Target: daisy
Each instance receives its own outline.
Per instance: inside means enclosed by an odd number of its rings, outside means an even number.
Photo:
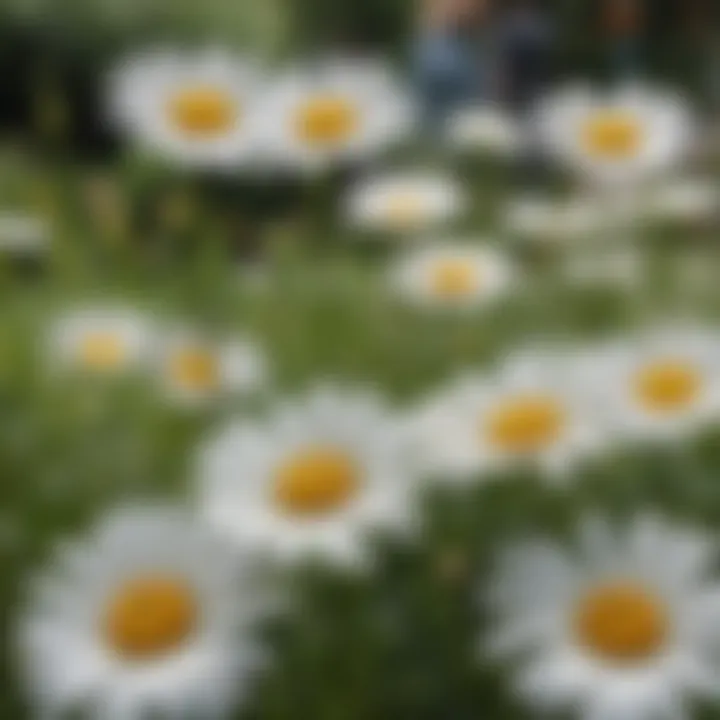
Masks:
[[[327,60],[289,71],[278,80],[263,102],[261,112],[261,140],[266,158],[272,165],[291,170],[321,170],[335,163],[372,158],[405,138],[412,128],[414,116],[412,104],[403,88],[399,86],[386,67],[379,63],[344,60]]]
[[[522,135],[520,126],[512,116],[497,106],[489,105],[462,108],[450,118],[447,130],[447,142],[454,148],[461,151],[485,153],[502,156],[511,156],[518,152],[522,145]]]
[[[220,340],[209,337],[204,333],[188,329],[179,329],[169,334],[159,355],[159,368],[160,378],[170,398],[180,403],[193,405],[230,395],[250,393],[263,385],[267,376],[266,360],[259,348],[250,341],[242,338]]]
[[[674,527],[651,515],[636,518],[623,533],[616,532],[606,523],[596,518],[580,522],[577,546],[570,551],[546,539],[514,547],[501,556],[487,592],[495,632],[491,642],[483,644],[483,654],[519,661],[513,684],[533,709],[555,713],[574,709],[583,720],[685,718],[686,702],[692,696],[717,697],[720,669],[717,663],[720,586],[709,576],[717,553],[712,539],[696,531]]]
[[[492,302],[510,290],[514,281],[514,273],[511,261],[500,251],[490,246],[450,243],[439,243],[410,250],[396,262],[391,270],[390,284],[406,302],[430,308],[477,308]]]
[[[507,205],[504,212],[504,224],[508,233],[524,241],[535,243],[553,245],[572,245],[586,242],[607,228],[607,220],[604,208],[597,198],[580,196],[567,199],[555,199],[537,196],[516,198]]]
[[[595,404],[611,428],[623,437],[671,439],[693,431],[703,424],[720,419],[720,337],[716,332],[692,325],[678,325],[646,330],[635,337],[590,350],[583,363],[587,386],[597,388]]]
[[[713,218],[720,208],[720,187],[712,181],[700,179],[686,179],[671,181],[661,186],[650,193],[647,203],[647,212],[650,218],[662,222],[693,222],[707,220]]]
[[[374,232],[407,234],[424,232],[451,224],[464,212],[467,206],[467,198],[462,188],[454,178],[440,174],[421,172],[406,172],[389,174],[368,179],[352,190],[347,201],[347,214],[350,225],[355,228]]]
[[[555,351],[532,350],[513,356],[498,370],[486,377],[470,376],[461,377],[428,401],[408,421],[415,446],[414,459],[425,473],[461,480],[486,470],[525,464],[535,465],[558,478],[579,457],[597,448],[602,436],[595,424],[587,390],[579,383],[572,356],[562,356]]]
[[[163,717],[225,717],[245,691],[260,658],[259,648],[248,632],[270,596],[260,585],[256,567],[200,524],[175,509],[146,507],[120,509],[98,523],[87,538],[62,547],[53,564],[32,584],[30,596],[19,623],[19,665],[38,717],[59,716],[84,707],[92,717],[139,719],[156,713]]]
[[[639,86],[627,86],[603,96],[585,87],[571,87],[549,97],[542,103],[537,116],[540,137],[549,152],[569,168],[589,180],[614,185],[625,185],[655,177],[660,173],[668,171],[687,154],[693,134],[693,128],[689,112],[682,100],[674,95]]]
[[[364,559],[360,543],[363,532],[378,526],[392,524],[402,527],[407,509],[408,478],[405,474],[401,431],[382,403],[372,394],[319,387],[306,396],[280,405],[266,421],[257,423],[240,422],[227,428],[204,448],[199,462],[199,491],[206,518],[244,547],[254,547],[263,555],[282,561],[311,556],[352,563]]]
[[[154,332],[151,322],[139,311],[129,307],[113,306],[97,306],[73,311],[57,318],[50,331],[50,356],[56,358],[67,368],[99,374],[115,374],[132,369],[150,360],[154,349]]]
[[[235,57],[217,48],[193,54],[167,51],[159,51],[143,54],[127,59],[112,74],[109,85],[109,98],[111,120],[127,133],[137,144],[168,161],[205,170],[232,170],[254,159],[257,150],[256,111],[258,90],[262,81],[255,65],[247,59]]]
[[[37,257],[47,253],[50,245],[51,235],[49,224],[41,218],[27,214],[11,212],[1,212],[0,217],[0,252],[16,257]]]

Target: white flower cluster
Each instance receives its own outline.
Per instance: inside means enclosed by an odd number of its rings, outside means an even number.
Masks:
[[[631,440],[671,442],[720,418],[720,338],[715,331],[685,324],[638,333],[635,337],[586,348],[543,347],[513,355],[489,374],[464,376],[410,410],[398,411],[374,391],[338,386],[318,386],[304,395],[278,399],[262,416],[233,419],[201,446],[195,467],[195,508],[192,513],[153,507],[126,509],[103,520],[87,539],[67,546],[33,590],[21,622],[20,658],[36,703],[46,711],[82,706],[110,716],[140,717],[151,707],[173,714],[192,707],[224,718],[263,666],[264,656],[251,631],[277,592],[273,569],[313,558],[362,570],[371,558],[365,540],[368,533],[379,529],[413,535],[416,513],[412,498],[430,481],[455,483],[507,477],[502,468],[530,466],[552,484],[568,485],[572,465]],[[536,544],[503,559],[486,592],[497,615],[497,637],[481,643],[485,661],[527,651],[532,654],[517,676],[518,688],[539,703],[580,703],[590,719],[665,708],[683,699],[687,690],[711,691],[719,676],[707,644],[720,639],[708,631],[720,616],[720,585],[704,586],[712,545],[707,538],[679,533],[655,521],[640,520],[626,540],[614,544],[610,530],[582,525],[581,555],[576,562],[563,550]],[[117,311],[73,316],[59,325],[53,339],[76,370],[114,373],[150,359],[147,326]],[[163,346],[168,385],[185,400],[207,389],[209,355],[198,355],[197,336],[172,332]],[[247,346],[238,366],[229,361],[222,373],[222,348],[216,348],[213,378],[248,375]]]
[[[345,162],[374,156],[391,148],[411,132],[415,116],[412,100],[384,65],[370,61],[331,59],[308,63],[277,73],[261,68],[256,61],[215,49],[188,55],[172,51],[154,51],[129,58],[113,72],[109,84],[110,120],[142,148],[171,162],[199,169],[224,172],[314,172]]]
[[[672,442],[720,419],[720,335],[714,329],[681,322],[583,348],[547,344],[513,354],[489,371],[465,373],[408,410],[400,411],[374,389],[321,384],[298,396],[278,397],[263,413],[233,417],[200,446],[192,471],[191,508],[125,507],[101,519],[83,540],[64,545],[30,589],[17,631],[18,663],[38,718],[81,710],[93,717],[133,720],[149,716],[221,718],[230,716],[268,660],[256,632],[258,622],[280,604],[276,572],[298,562],[318,559],[362,572],[370,562],[370,531],[414,532],[417,494],[426,484],[510,480],[506,468],[530,467],[555,488],[568,489],[572,466],[626,442]],[[717,697],[720,680],[720,584],[712,571],[718,548],[713,539],[648,516],[637,518],[622,535],[600,519],[581,520],[573,548],[545,540],[507,550],[481,591],[496,632],[479,640],[480,662],[519,660],[512,682],[536,710],[578,710],[586,720],[681,719],[687,697]],[[109,89],[111,120],[144,150],[197,170],[311,172],[379,155],[409,136],[416,120],[412,102],[382,64],[335,59],[273,73],[217,50],[190,56],[164,51],[133,57],[114,72]],[[607,205],[592,204],[617,200],[630,187],[669,171],[686,150],[692,127],[682,102],[655,92],[631,88],[606,98],[577,89],[549,98],[538,111],[535,131],[544,149],[593,188],[593,202],[558,209],[531,202],[509,213],[509,223],[520,233],[579,236],[606,222]],[[187,409],[267,387],[270,364],[253,340],[149,320],[146,313],[113,305],[63,314],[48,335],[55,368],[105,381],[132,372],[152,377],[166,397]],[[401,301],[423,309],[465,311],[492,304],[516,287],[521,273],[496,243],[430,242],[404,249],[388,273],[388,285]],[[387,172],[357,186],[347,199],[346,216],[352,227],[416,237],[451,222],[469,209],[473,201],[450,174]],[[494,108],[468,108],[450,123],[448,140],[456,150],[481,149],[511,156],[527,148],[526,130]],[[677,220],[715,209],[715,191],[696,186],[652,191],[652,213]]]

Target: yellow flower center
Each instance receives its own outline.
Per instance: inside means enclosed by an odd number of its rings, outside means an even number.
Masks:
[[[385,211],[385,215],[388,226],[399,230],[414,229],[421,222],[424,215],[424,204],[422,199],[419,195],[409,192],[398,192],[387,199]]]
[[[107,644],[125,660],[134,661],[152,660],[176,650],[186,641],[196,628],[199,618],[198,602],[194,592],[185,582],[171,577],[147,576],[128,581],[119,588],[111,599],[103,619],[103,630]]]
[[[643,128],[639,121],[630,114],[618,111],[607,111],[598,113],[593,117],[586,121],[582,128],[582,139],[584,147],[594,157],[605,160],[625,160],[636,156],[640,151],[643,139]]]
[[[308,145],[319,148],[330,148],[339,146],[348,141],[358,131],[360,124],[360,111],[351,101],[341,96],[333,95],[314,97],[305,102],[297,111],[295,117],[295,131],[298,138]]]
[[[465,260],[447,260],[440,262],[433,268],[432,277],[432,284],[435,294],[441,297],[452,298],[458,298],[470,295],[478,289],[480,279],[478,270],[473,264]]]
[[[217,387],[219,380],[219,370],[217,357],[211,352],[200,349],[186,349],[172,357],[170,363],[170,374],[173,380],[180,386],[191,390],[204,391],[210,391]]]
[[[236,99],[229,93],[223,89],[211,86],[196,86],[180,90],[171,97],[167,104],[167,112],[170,120],[174,127],[189,137],[205,139],[216,137],[230,131],[240,121],[241,111]]]
[[[697,368],[688,363],[671,361],[665,361],[652,364],[640,370],[634,380],[636,396],[644,407],[651,411],[659,413],[669,413],[686,409],[696,401],[702,389],[703,380],[701,374]]]
[[[278,471],[274,490],[276,503],[286,513],[297,516],[309,516],[327,514],[346,506],[358,490],[360,483],[359,471],[356,464],[347,453],[336,449],[318,447],[300,451],[284,463]]]
[[[641,587],[631,584],[616,584],[598,588],[589,593],[578,605],[575,620],[575,634],[580,643],[596,655],[611,662],[634,662],[648,659],[661,650],[670,633],[670,624],[666,608],[660,600]]]
[[[87,368],[98,371],[105,371],[114,369],[121,366],[126,356],[125,342],[118,335],[108,332],[94,332],[86,335],[80,344],[79,355],[81,364]]]
[[[504,451],[517,452],[530,452],[540,450],[554,443],[562,433],[566,422],[565,411],[559,402],[550,396],[536,395],[527,395],[506,400],[493,410],[485,421],[484,432],[492,445]]]

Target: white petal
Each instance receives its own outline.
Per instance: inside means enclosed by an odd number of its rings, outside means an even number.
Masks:
[[[567,648],[559,648],[551,653],[541,655],[522,672],[517,683],[519,692],[530,700],[548,708],[560,708],[581,699],[593,689],[594,677],[592,669],[583,658]]]
[[[578,541],[580,553],[587,568],[599,572],[610,571],[617,567],[622,558],[622,551],[617,540],[616,533],[609,523],[602,518],[595,516],[589,516],[581,519],[578,530]]]

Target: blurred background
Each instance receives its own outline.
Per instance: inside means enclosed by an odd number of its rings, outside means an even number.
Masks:
[[[392,55],[401,66],[406,63],[419,12],[417,0],[372,0],[342,3],[323,0],[268,0],[258,3],[247,0],[209,0],[201,4],[171,0],[113,2],[109,0],[54,2],[50,0],[6,0],[1,9],[2,126],[5,132],[25,141],[47,139],[48,134],[66,132],[72,140],[72,150],[86,157],[110,157],[114,145],[104,131],[99,100],[104,69],[118,56],[147,44],[203,44],[225,43],[272,60],[335,51]],[[681,82],[700,100],[715,104],[720,93],[717,68],[718,16],[720,9],[712,0],[656,0],[642,4],[642,70],[652,77]],[[613,74],[607,42],[612,33],[608,0],[547,0],[540,4],[556,30],[552,51],[554,68],[560,76],[607,76]],[[503,15],[501,2],[490,12]]]

